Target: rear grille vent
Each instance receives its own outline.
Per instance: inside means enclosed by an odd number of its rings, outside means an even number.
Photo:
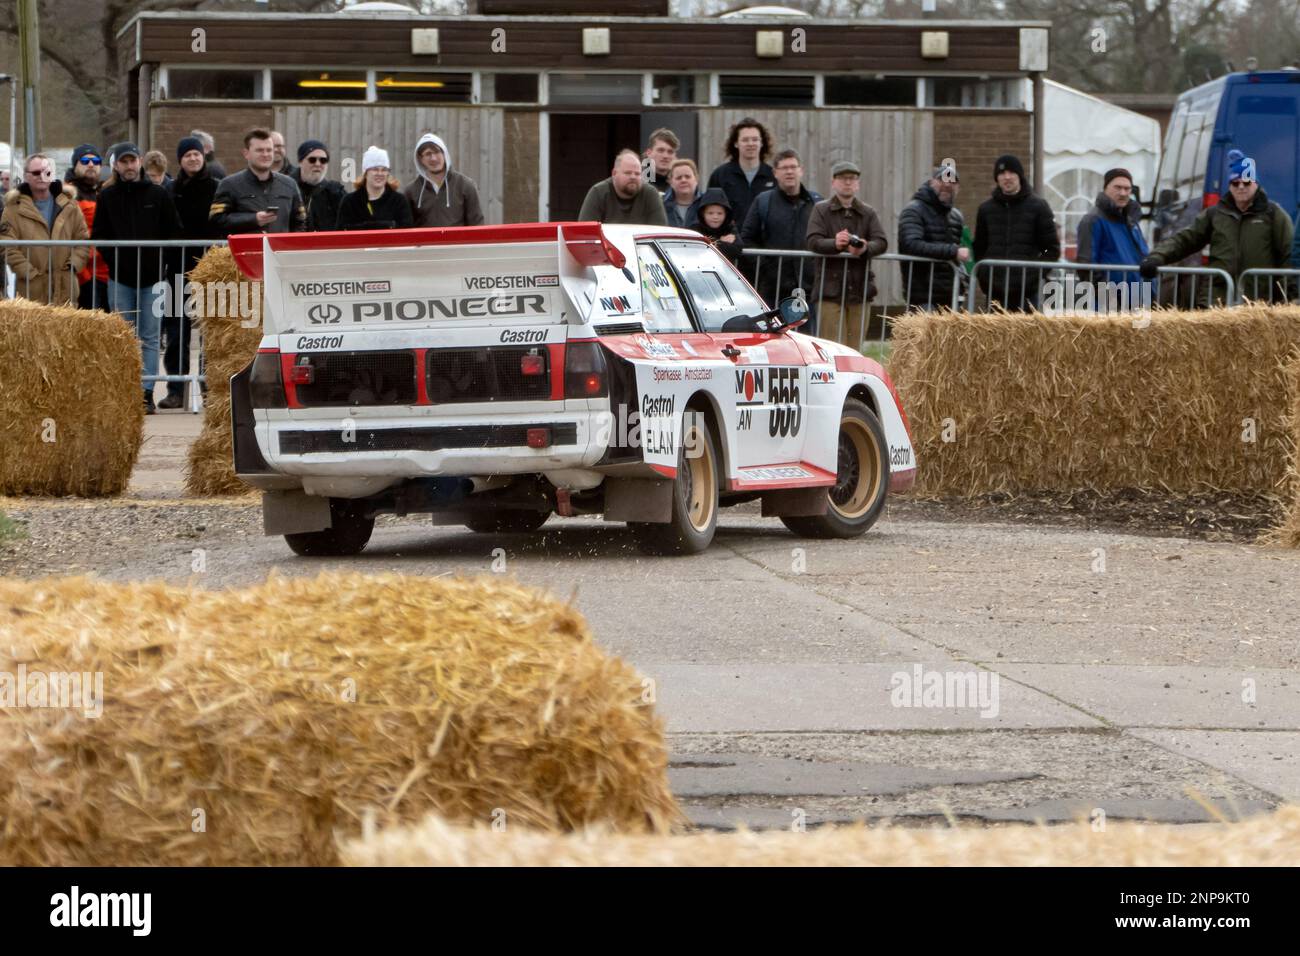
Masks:
[[[354,351],[299,354],[298,362],[308,359],[314,370],[314,384],[297,386],[296,393],[299,403],[305,407],[337,407],[416,404],[417,388],[415,354],[409,351]]]
[[[543,346],[459,348],[455,349],[430,349],[426,354],[426,382],[429,400],[435,404],[500,401],[548,400],[551,392],[551,371],[548,350]],[[543,373],[538,375],[523,375],[520,360],[527,355],[540,356],[543,363]]]

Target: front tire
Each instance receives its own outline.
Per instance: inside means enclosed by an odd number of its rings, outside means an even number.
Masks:
[[[687,416],[678,457],[677,476],[674,482],[671,520],[667,523],[629,523],[643,552],[655,555],[682,555],[702,552],[711,544],[716,530],[719,492],[719,455],[707,421],[703,413],[693,412]],[[687,455],[687,448],[697,449],[699,454]]]
[[[782,522],[794,533],[803,537],[827,539],[845,539],[860,536],[874,524],[884,509],[890,474],[887,440],[878,418],[867,405],[856,399],[847,399],[841,415],[836,484],[828,490],[828,507],[824,516],[782,517]]]
[[[477,533],[529,533],[539,530],[550,517],[550,512],[519,509],[508,509],[474,516],[466,519],[465,526],[470,530]]]
[[[360,553],[366,546],[372,534],[375,521],[374,516],[366,516],[360,504],[348,499],[331,498],[329,503],[331,514],[331,527],[320,531],[284,535],[286,542],[295,553],[302,556],[351,556]]]

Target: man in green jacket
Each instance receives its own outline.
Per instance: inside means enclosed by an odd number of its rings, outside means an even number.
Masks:
[[[610,178],[592,185],[583,203],[578,217],[579,221],[596,221],[607,224],[668,225],[662,198],[653,185],[645,181],[642,174],[641,159],[635,151],[625,149],[616,156]]]
[[[1202,211],[1190,226],[1163,241],[1140,264],[1142,278],[1154,278],[1160,266],[1178,262],[1210,244],[1208,267],[1224,270],[1239,284],[1242,273],[1248,269],[1287,269],[1293,237],[1293,225],[1288,215],[1277,203],[1270,201],[1258,182],[1255,162],[1237,149],[1229,153],[1229,199]],[[1271,283],[1247,281],[1247,287],[1238,291],[1252,299],[1284,301],[1295,294],[1294,285],[1279,277]],[[1203,306],[1209,301],[1207,294],[1199,297]],[[1209,281],[1199,284],[1208,293]]]

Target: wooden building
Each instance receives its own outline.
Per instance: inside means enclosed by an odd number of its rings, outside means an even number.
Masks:
[[[477,181],[489,222],[573,218],[589,185],[609,174],[612,156],[622,147],[644,148],[649,131],[664,126],[674,129],[705,175],[722,160],[727,127],[741,116],[753,115],[773,129],[776,148],[792,146],[804,157],[809,185],[827,193],[831,163],[852,158],[864,168],[863,198],[880,210],[892,242],[898,212],[939,158],[952,156],[962,176],[961,208],[970,215],[992,187],[992,160],[1003,151],[1021,154],[1027,169],[1041,169],[1041,135],[1035,137],[1035,94],[1047,65],[1049,23],[996,21],[875,21],[777,17],[671,18],[663,0],[474,0],[472,16],[423,17],[388,4],[365,4],[341,14],[143,13],[118,34],[133,135],[143,148],[160,148],[170,156],[178,139],[196,127],[214,133],[218,157],[232,171],[241,167],[241,132],[257,124],[282,130],[292,152],[300,140],[317,137],[332,149],[332,177],[373,143],[388,148],[396,176],[405,182],[415,175],[412,148],[420,133],[431,129],[449,141],[454,166]]]

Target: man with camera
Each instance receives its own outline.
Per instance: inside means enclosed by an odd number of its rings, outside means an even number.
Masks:
[[[877,290],[868,260],[887,251],[887,238],[876,211],[859,199],[860,169],[854,162],[838,161],[832,167],[832,197],[816,204],[809,219],[805,242],[808,250],[825,257],[813,284],[814,297],[819,303],[817,325],[821,331],[809,330],[809,334],[818,334],[860,349],[866,326],[867,304],[875,297]]]

